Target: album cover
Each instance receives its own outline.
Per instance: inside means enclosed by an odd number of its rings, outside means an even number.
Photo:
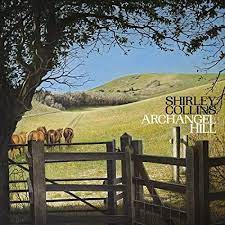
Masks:
[[[19,224],[45,225],[50,224],[74,224],[101,225],[105,224],[148,225],[198,225],[225,224],[225,115],[224,96],[225,90],[224,5],[222,1],[60,1],[53,0],[39,1],[16,1],[2,1],[0,8],[0,161],[0,225]]]

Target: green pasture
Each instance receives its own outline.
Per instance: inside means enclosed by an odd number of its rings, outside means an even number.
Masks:
[[[145,114],[149,115],[152,114],[165,114],[165,99],[166,95],[161,96],[125,105],[99,108],[89,110],[61,111],[54,111],[49,114],[37,114],[37,116],[25,116],[18,124],[16,132],[25,131],[29,132],[33,129],[35,129],[39,126],[45,126],[49,129],[54,128],[64,128],[69,126],[73,128],[75,133],[73,141],[75,142],[102,141],[107,141],[115,139],[119,144],[119,139],[122,134],[126,132],[131,135],[135,139],[143,140],[145,153],[161,155],[171,155],[171,147],[169,140],[171,137],[171,130],[174,125],[172,124],[167,124],[160,125],[156,124],[146,125],[141,124]],[[209,85],[203,85],[203,86],[187,89],[183,91],[175,92],[170,95],[177,96],[201,96],[206,94]],[[222,80],[217,86],[213,93],[209,93],[209,96],[216,96],[220,94],[225,84]],[[224,106],[217,116],[219,122],[216,126],[217,130],[224,119]],[[188,134],[189,130],[189,126],[182,126],[183,134]],[[34,109],[39,106],[35,102]]]
[[[33,107],[37,114],[35,117],[32,111],[24,116],[17,126],[16,132],[24,131],[28,132],[40,126],[45,126],[49,129],[54,128],[64,128],[69,126],[73,128],[75,134],[73,142],[82,142],[107,141],[115,139],[119,148],[119,139],[122,134],[126,132],[131,135],[135,139],[143,140],[144,152],[146,154],[162,155],[170,156],[172,147],[168,140],[171,138],[172,128],[174,125],[170,124],[158,125],[159,124],[147,125],[143,125],[142,121],[145,114],[165,114],[165,97],[168,95],[161,95],[161,96],[125,105],[118,106],[87,109],[68,111],[57,111],[49,109],[48,114],[38,113],[39,103],[35,102]],[[106,177],[106,166],[105,162],[80,162],[76,163],[50,164],[46,166],[46,176],[49,178],[63,178]],[[171,167],[166,165],[146,164],[149,174],[152,179],[171,181]],[[170,95],[179,96],[205,96],[210,84],[175,92]],[[47,151],[73,151],[77,152],[90,151],[105,151],[105,146],[100,145],[87,147],[82,146],[72,147],[57,147],[53,149],[47,149]],[[217,117],[216,131],[220,133],[224,125],[224,116],[225,108],[223,106]],[[225,84],[225,81],[221,81],[217,85],[213,93],[209,93],[210,96],[215,96],[220,94]],[[53,198],[63,197],[66,194],[60,193],[52,193],[47,196]],[[182,134],[189,134],[189,125],[181,126]],[[165,198],[170,198],[171,195],[165,195]],[[104,194],[98,193],[98,196],[104,196]],[[80,192],[79,195],[82,196],[85,194]],[[88,194],[94,196],[92,192]],[[120,167],[119,163],[118,168]]]

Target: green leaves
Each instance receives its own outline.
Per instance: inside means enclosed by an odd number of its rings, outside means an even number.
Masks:
[[[6,80],[10,86],[22,86],[29,75],[29,71],[36,71],[41,69],[43,75],[57,66],[63,65],[62,59],[67,58],[71,48],[76,47],[81,50],[87,47],[93,51],[101,52],[101,47],[103,48],[118,45],[125,53],[131,45],[155,44],[160,48],[164,50],[172,50],[177,44],[179,48],[187,53],[193,53],[207,46],[214,46],[216,50],[220,49],[215,56],[219,60],[224,57],[219,52],[224,52],[224,46],[221,46],[225,37],[223,20],[225,16],[225,6],[223,1],[215,0],[204,1],[168,0],[157,0],[127,1],[111,0],[95,1],[47,0],[43,1],[13,0],[4,2],[8,3],[1,5],[0,12],[0,43],[3,43],[2,51],[0,55],[1,75],[1,81]]]

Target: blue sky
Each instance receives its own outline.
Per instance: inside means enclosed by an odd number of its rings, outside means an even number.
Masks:
[[[197,67],[204,67],[203,61],[203,57],[202,53],[198,53],[191,56],[187,56],[182,52],[178,50],[171,52],[167,52],[160,50],[157,47],[151,46],[136,49],[132,49],[126,56],[123,51],[117,47],[112,48],[109,52],[105,52],[101,54],[95,52],[90,54],[88,57],[84,59],[84,65],[75,73],[86,73],[90,78],[92,80],[81,87],[73,88],[64,87],[60,87],[61,91],[69,91],[86,90],[98,86],[116,78],[122,76],[130,74],[147,73],[197,73]],[[218,72],[219,69],[215,68],[209,72]]]

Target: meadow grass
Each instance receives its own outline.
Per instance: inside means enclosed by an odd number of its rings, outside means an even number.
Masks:
[[[33,100],[32,103],[32,110],[25,113],[24,118],[26,117],[30,117],[44,114],[49,113],[53,113],[60,112],[60,110],[50,107],[46,105],[42,104],[39,102],[35,100]]]
[[[131,135],[136,140],[143,140],[144,150],[145,154],[170,156],[172,147],[169,142],[173,125],[169,124],[157,125],[159,124],[145,125],[142,124],[144,114],[165,114],[165,99],[166,95],[161,96],[121,106],[105,107],[90,110],[60,111],[46,115],[40,115],[33,117],[24,117],[19,123],[16,132],[23,131],[28,131],[35,129],[39,126],[46,126],[47,129],[65,127],[69,125],[74,129],[75,136],[72,142],[79,142],[110,141],[115,139],[119,148],[119,139],[122,134],[126,132]],[[51,164],[46,166],[46,176],[49,178],[68,178],[91,177],[106,177],[106,166],[105,162],[91,162],[87,163],[81,162],[76,163],[67,163],[55,165]],[[145,164],[151,178],[158,180],[171,181],[171,167],[166,165],[149,164]],[[206,92],[210,85],[203,85],[203,86],[191,88],[170,94],[174,96],[199,96],[206,95]],[[60,148],[55,148],[54,151],[73,151],[77,152],[92,151],[105,151],[105,146],[88,146],[90,147],[78,146],[80,147]],[[224,123],[224,116],[225,108],[224,105],[217,116],[218,122],[215,129],[219,132]],[[215,96],[219,95],[225,84],[225,80],[218,83],[214,92],[209,94]],[[182,134],[189,134],[189,126],[181,125]],[[65,195],[60,193],[53,193],[48,195],[49,199]],[[103,196],[103,193],[98,193],[97,196]],[[84,193],[78,193],[82,196]],[[50,148],[48,151],[52,151]],[[118,169],[118,175],[120,173]]]
[[[163,155],[171,155],[171,150],[172,146],[169,142],[171,135],[172,127],[175,125],[168,124],[158,125],[160,124],[143,125],[142,121],[145,114],[165,114],[165,99],[166,95],[157,97],[125,105],[99,108],[88,111],[83,110],[81,111],[60,111],[53,114],[42,115],[34,117],[27,117],[22,119],[18,124],[16,132],[25,131],[30,131],[37,128],[39,126],[46,126],[47,129],[65,127],[69,125],[74,129],[74,137],[73,142],[104,141],[110,141],[115,139],[117,143],[117,147],[119,147],[119,139],[122,134],[126,132],[132,136],[135,139],[143,140],[144,148],[144,152],[148,154]],[[209,85],[204,85],[204,86],[192,88],[186,90],[173,93],[172,96],[204,96]],[[216,130],[220,127],[224,121],[224,114],[225,108],[223,107],[217,116],[219,121],[216,125]],[[225,84],[223,81],[219,83],[212,95],[214,96],[219,95]],[[181,125],[182,134],[188,134],[189,130],[189,126]],[[85,151],[85,147],[80,146],[73,149],[75,151]],[[91,146],[90,150],[95,147]]]

